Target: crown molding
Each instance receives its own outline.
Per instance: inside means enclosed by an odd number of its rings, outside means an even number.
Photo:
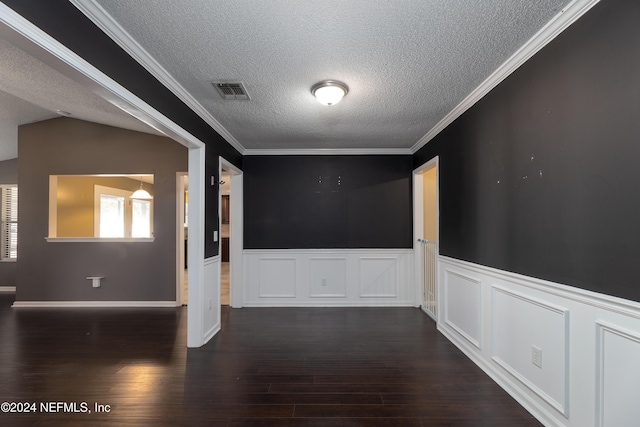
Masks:
[[[489,92],[538,52],[600,1],[601,0],[573,0],[508,59],[499,67],[484,81],[416,143],[411,148],[411,152],[415,153],[481,99]]]
[[[231,145],[243,155],[324,155],[408,154],[413,154],[425,145],[534,55],[599,2],[601,0],[573,0],[464,99],[409,149],[336,149],[278,150],[246,149],[164,68],[94,0],[69,0],[77,8],[157,79],[214,129]]]
[[[400,148],[393,149],[377,148],[361,149],[246,149],[242,155],[259,155],[263,156],[272,155],[312,155],[316,156],[321,155],[412,155],[412,150],[407,148],[405,149]]]
[[[220,123],[161,65],[121,26],[94,0],[68,0],[133,58],[208,124],[242,155],[246,150],[225,127]]]

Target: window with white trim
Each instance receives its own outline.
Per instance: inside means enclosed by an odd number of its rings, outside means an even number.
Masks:
[[[2,200],[1,209],[2,209],[1,218],[2,223],[1,225],[2,241],[0,251],[0,258],[4,261],[15,261],[17,258],[18,220],[18,189],[17,185],[4,185],[0,187],[0,196]]]
[[[95,221],[94,228],[96,237],[105,238],[152,238],[153,221],[152,214],[152,200],[131,199],[132,192],[115,188],[95,185],[95,200],[94,215]]]

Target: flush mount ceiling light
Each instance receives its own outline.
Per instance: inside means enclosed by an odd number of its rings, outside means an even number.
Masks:
[[[317,99],[321,103],[325,105],[330,106],[337,104],[348,93],[348,89],[347,85],[341,82],[332,80],[325,80],[316,84],[311,88],[311,92]]]

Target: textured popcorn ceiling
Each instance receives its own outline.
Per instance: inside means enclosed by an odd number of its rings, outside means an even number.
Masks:
[[[60,110],[72,113],[73,118],[149,133],[159,133],[111,104],[62,74],[4,40],[0,38],[0,102],[0,161],[17,157],[17,134],[19,125],[45,120],[60,116],[55,111]]]
[[[565,6],[569,0],[331,0],[302,1],[298,0],[167,0],[150,2],[146,0],[94,0],[154,58],[247,149],[354,148],[410,148],[438,122]],[[339,105],[331,107],[322,106],[310,94],[311,85],[325,79],[341,80],[349,86],[350,92]],[[251,97],[251,101],[222,101],[210,83],[215,80],[242,81]]]

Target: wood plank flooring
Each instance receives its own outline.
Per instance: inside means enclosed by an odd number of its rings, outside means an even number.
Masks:
[[[249,426],[348,426],[537,426],[541,425],[436,330],[434,324],[421,311],[411,308],[223,308],[223,328],[204,348],[186,350],[186,308],[166,309],[12,309],[13,294],[0,294],[0,402],[86,402],[91,413],[52,413],[0,414],[0,426]],[[109,413],[96,413],[94,404],[110,405]]]

